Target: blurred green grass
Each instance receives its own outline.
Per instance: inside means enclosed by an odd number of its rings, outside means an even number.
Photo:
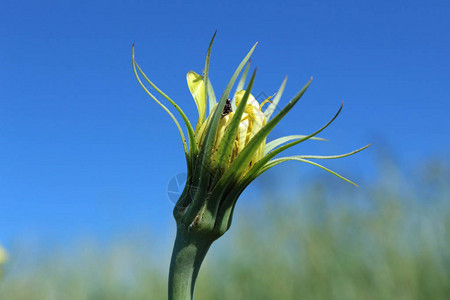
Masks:
[[[389,166],[379,179],[358,189],[342,185],[315,183],[298,193],[297,199],[283,199],[275,188],[264,192],[268,199],[247,199],[239,205],[231,231],[213,245],[199,275],[195,299],[347,299],[450,299],[450,190],[445,178],[450,178],[449,170],[442,161],[432,161],[407,180],[395,166]],[[166,278],[171,249],[158,249],[159,238],[144,240],[137,237],[119,240],[111,246],[100,246],[90,242],[80,242],[70,250],[51,251],[49,255],[28,254],[27,249],[15,249],[0,286],[0,300],[141,299],[166,299]],[[25,257],[34,263],[20,261]]]

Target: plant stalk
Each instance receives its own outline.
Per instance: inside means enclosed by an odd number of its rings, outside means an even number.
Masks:
[[[189,233],[187,229],[178,225],[177,232],[171,260],[169,275],[169,300],[192,300],[193,298],[196,279],[201,265],[213,241],[213,240],[199,234]]]

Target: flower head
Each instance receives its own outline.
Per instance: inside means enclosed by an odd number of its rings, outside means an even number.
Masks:
[[[325,140],[316,136],[335,120],[342,108],[342,104],[334,117],[320,129],[308,135],[294,135],[282,137],[266,143],[267,136],[300,99],[310,84],[311,80],[294,96],[286,106],[273,116],[285,87],[287,78],[283,81],[272,102],[270,97],[260,104],[251,93],[255,77],[256,69],[250,78],[248,85],[244,88],[250,64],[249,59],[255,48],[255,44],[236,69],[221,97],[217,101],[209,76],[209,63],[213,38],[207,52],[204,71],[201,76],[193,71],[187,72],[187,83],[198,109],[198,120],[194,128],[181,108],[146,76],[134,59],[134,45],[133,49],[133,66],[136,77],[146,93],[168,113],[175,123],[181,136],[187,163],[188,178],[185,188],[174,209],[174,215],[179,226],[183,226],[192,231],[205,232],[216,238],[223,234],[230,227],[234,207],[239,196],[250,183],[267,170],[280,163],[291,160],[303,162],[317,166],[350,183],[355,183],[309,159],[331,159],[349,156],[367,148],[369,145],[349,153],[332,156],[321,156],[303,155],[275,158],[281,152],[306,140]],[[141,80],[141,76],[163,97],[177,110],[186,126],[188,137],[188,142],[178,121],[169,109],[165,106],[149,91]],[[243,68],[244,70],[234,94],[230,96],[232,88]],[[265,102],[270,102],[266,109],[262,109]]]

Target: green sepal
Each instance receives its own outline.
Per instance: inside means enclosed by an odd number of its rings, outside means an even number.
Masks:
[[[210,42],[207,52],[205,62],[205,66],[204,71],[203,78],[205,85],[205,94],[208,95],[209,93],[208,101],[210,102],[208,103],[209,109],[209,115],[216,103],[216,99],[213,91],[212,86],[209,82],[209,67],[211,52],[212,47],[217,31],[216,31],[213,36]]]
[[[335,159],[347,157],[355,154],[367,148],[373,144],[369,144],[365,146],[358,149],[345,154],[325,156],[309,155],[299,155],[287,157],[276,159],[270,161],[261,168],[257,173],[256,177],[257,177],[272,167],[282,162],[289,160],[295,160],[308,163],[319,167],[346,181],[357,186],[357,185],[349,180],[333,171],[330,170],[314,162],[310,161],[306,159]]]
[[[249,69],[251,63],[251,59],[250,58],[243,72],[239,82],[236,88],[236,92],[243,90],[245,83],[246,79]]]
[[[214,233],[219,236],[224,234],[228,230],[231,225],[233,214],[237,200],[246,187],[246,184],[245,186],[241,184],[236,184],[231,191],[227,192],[226,198],[224,199],[222,204],[219,208],[219,210],[216,216],[216,220],[214,228]]]
[[[306,135],[292,135],[288,136],[282,137],[267,143],[265,147],[265,153],[263,154],[266,154],[273,150],[275,148],[282,144],[283,144],[292,140],[296,140],[303,139],[308,136]],[[317,137],[311,137],[308,139],[322,141],[327,141],[326,139]]]
[[[295,156],[304,159],[335,159],[347,157],[355,154],[367,148],[373,144],[371,143],[367,145],[356,150],[352,151],[348,153],[337,155],[320,156],[316,155],[297,155]]]
[[[267,121],[268,120],[269,120],[276,108],[284,91],[287,80],[287,76],[286,76],[281,85],[273,101],[272,102],[267,108],[264,113]]]
[[[145,87],[140,80],[139,76],[137,75],[136,68],[138,69],[141,74],[150,85],[160,94],[174,106],[181,116],[187,128],[189,141],[190,153],[191,156],[195,156],[198,151],[197,144],[195,138],[194,130],[189,120],[186,115],[180,107],[169,97],[163,92],[151,81],[149,79],[142,70],[137,63],[134,58],[134,46],[133,44],[132,53],[133,68],[137,77],[142,87],[147,91],[150,96],[151,94]]]
[[[159,105],[167,112],[172,119],[176,125],[182,140],[183,145],[185,154],[186,156],[187,162],[189,165],[189,152],[184,134],[182,129],[178,121],[169,109],[163,104],[149,91],[148,90],[142,82],[138,74],[137,73],[136,66],[134,59],[134,44],[133,47],[133,67],[134,73],[139,83],[146,93]]]
[[[260,175],[269,169],[283,162],[293,160],[307,163],[318,167],[340,178],[345,181],[354,185],[358,187],[358,185],[350,180],[335,172],[315,162],[311,161],[301,158],[301,156],[292,156],[288,157],[278,158],[271,161],[267,164],[261,169],[259,171],[257,174],[258,177]]]

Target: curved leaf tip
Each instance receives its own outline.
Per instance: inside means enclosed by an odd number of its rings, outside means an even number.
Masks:
[[[189,71],[186,76],[188,87],[193,97],[197,107],[198,113],[198,119],[196,127],[196,131],[197,131],[205,119],[206,115],[206,108],[207,104],[206,94],[206,90],[203,78],[204,77],[192,71]]]

